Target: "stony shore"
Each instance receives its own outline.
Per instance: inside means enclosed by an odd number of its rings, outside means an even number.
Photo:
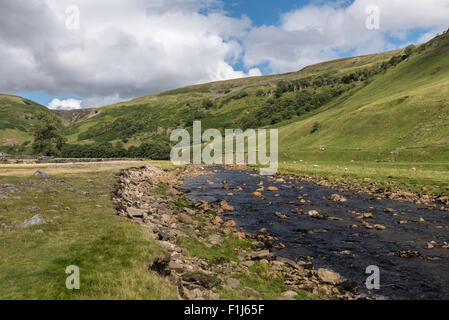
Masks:
[[[369,186],[365,186],[350,184],[338,179],[331,181],[323,179],[319,179],[309,176],[290,176],[291,178],[316,183],[317,185],[327,187],[336,190],[336,192],[343,192],[350,191],[358,193],[365,193],[377,198],[383,198],[414,203],[418,205],[423,205],[431,209],[437,209],[443,211],[449,212],[449,196],[445,195],[436,195],[410,192],[401,190],[388,191],[378,187],[376,183],[371,181],[368,177],[363,180]]]
[[[340,282],[340,275],[329,270],[323,269],[315,270],[312,262],[302,261],[293,261],[273,255],[268,249],[281,245],[277,239],[262,230],[259,234],[251,235],[238,230],[234,221],[226,218],[235,209],[224,201],[213,203],[200,201],[195,204],[188,202],[181,191],[176,189],[182,185],[182,180],[173,172],[169,172],[150,165],[140,168],[123,170],[119,176],[116,190],[113,197],[118,215],[127,218],[140,225],[169,253],[149,263],[149,271],[158,273],[177,286],[180,298],[192,300],[205,299],[211,300],[223,298],[219,293],[229,290],[239,290],[249,299],[264,299],[264,293],[250,287],[244,287],[236,274],[251,276],[251,271],[254,265],[263,266],[267,279],[281,278],[286,289],[274,299],[295,299],[309,295],[310,298],[331,299],[350,299],[357,291],[356,283]],[[206,256],[209,249],[216,253],[225,252],[219,258]],[[203,248],[204,253],[195,254],[192,246]],[[194,168],[187,168],[187,174],[201,174]],[[224,246],[230,243],[235,244],[230,248]]]

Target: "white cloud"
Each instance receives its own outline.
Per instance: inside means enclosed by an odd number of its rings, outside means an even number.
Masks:
[[[0,13],[0,69],[2,73],[0,80],[0,91],[9,92],[44,91],[51,95],[57,95],[63,92],[86,98],[81,107],[96,105],[101,97],[115,97],[104,102],[124,100],[186,85],[249,76],[231,65],[240,59],[243,53],[239,40],[252,26],[248,17],[234,18],[227,16],[220,9],[220,1],[210,0],[128,0],[2,0],[2,9]],[[80,29],[75,31],[66,29],[66,7],[73,4],[78,5],[80,14]],[[251,75],[259,75],[260,71],[253,68]]]
[[[81,109],[81,100],[74,99],[70,99],[62,100],[55,98],[49,103],[47,107],[50,109],[55,110],[64,110]]]
[[[97,108],[95,107],[110,105],[123,101],[125,99],[121,99],[118,94],[113,95],[105,97],[96,97],[85,99],[81,102],[81,107],[84,108]]]
[[[348,5],[346,1],[336,1],[330,4],[311,5],[283,14],[279,26],[265,26],[253,28],[249,33],[245,42],[245,50],[244,63],[248,68],[266,62],[274,72],[283,72],[297,70],[310,64],[339,57],[343,51],[358,54],[372,53],[391,49],[398,46],[390,42],[393,39],[407,45],[410,31],[418,29],[425,30],[418,41],[422,42],[430,39],[438,32],[445,30],[449,27],[449,0],[356,0]],[[365,27],[368,16],[366,8],[373,5],[378,6],[380,14],[380,30],[369,30]]]
[[[69,110],[87,108],[94,108],[102,106],[110,105],[118,103],[124,101],[124,99],[121,99],[117,93],[115,95],[103,97],[94,97],[81,100],[70,98],[72,99],[65,99],[61,100],[56,98],[51,101],[47,106],[49,109],[58,110]]]

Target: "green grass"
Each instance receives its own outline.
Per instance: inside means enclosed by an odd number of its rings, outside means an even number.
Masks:
[[[123,168],[143,166],[145,162],[115,162],[114,167],[88,165],[84,167],[68,168],[63,164],[50,165],[42,164],[0,165],[0,184],[14,184],[21,190],[13,195],[22,198],[0,200],[0,224],[17,225],[36,214],[40,214],[46,219],[47,224],[25,228],[14,228],[11,232],[0,232],[0,299],[177,299],[177,289],[153,272],[148,272],[148,266],[153,259],[168,254],[141,227],[115,215],[111,196],[118,172]],[[288,288],[284,285],[282,277],[275,274],[268,265],[256,262],[247,275],[235,270],[233,276],[241,281],[240,289],[227,290],[215,275],[210,280],[218,286],[217,292],[225,299],[247,299],[251,297],[242,290],[246,287],[258,290],[262,299],[273,299],[281,296]],[[251,241],[242,239],[232,234],[222,234],[225,242],[208,247],[194,238],[180,237],[177,244],[187,249],[187,254],[208,261],[210,265],[228,263],[235,269],[239,263],[239,253],[242,249],[249,253],[254,247]],[[65,287],[66,267],[74,264],[80,268],[80,290],[69,290]],[[44,179],[31,177],[37,169],[51,174],[51,184],[46,184]],[[187,199],[182,198],[174,204],[181,208],[193,206]],[[177,169],[168,162],[150,162],[165,169]],[[315,299],[311,295],[299,291],[297,299]],[[23,208],[36,205],[40,209],[34,213]],[[167,185],[159,185],[158,192],[166,191]],[[48,187],[56,189],[59,193],[49,193]],[[202,236],[209,236],[203,229]],[[192,273],[187,273],[182,276],[187,277]],[[86,190],[89,194],[79,193]],[[211,209],[210,214],[216,215]]]
[[[235,300],[245,300],[251,298],[261,298],[267,300],[272,300],[279,297],[282,297],[282,293],[290,289],[284,283],[283,277],[275,272],[268,263],[256,262],[249,268],[248,273],[245,273],[234,270],[232,277],[240,281],[240,286],[236,289],[229,289],[223,284],[220,285],[219,280],[214,281],[218,286],[217,292],[222,299]],[[199,241],[195,239],[187,237],[182,237],[178,239],[178,245],[187,249],[188,255],[204,259],[211,265],[220,264],[229,264],[233,270],[239,265],[238,251],[241,249],[250,250],[254,249],[253,245],[250,241],[241,239],[232,235],[222,235],[224,239],[223,243],[208,247]],[[306,292],[298,292],[296,299],[301,300],[309,300],[318,298]],[[260,293],[255,296],[247,292],[245,288],[250,288]],[[208,236],[204,233],[203,236]],[[187,273],[184,276],[191,274]]]
[[[220,264],[233,261],[235,262],[239,262],[238,255],[238,249],[250,249],[254,247],[251,242],[247,240],[243,240],[235,236],[225,237],[224,243],[220,244],[214,245],[209,248],[199,241],[197,239],[185,237],[180,237],[178,240],[178,244],[182,247],[187,248],[188,254],[192,256],[198,257],[207,260],[211,264]]]
[[[72,169],[54,168],[40,169],[50,173],[56,184],[30,184],[29,180],[40,181],[30,176],[38,167],[19,166],[15,169],[0,167],[0,184],[10,183],[23,186],[21,192],[13,196],[20,196],[21,200],[7,199],[0,202],[0,222],[11,226],[15,220],[18,224],[39,213],[47,220],[47,224],[23,229],[15,228],[10,232],[0,233],[0,299],[176,299],[177,295],[175,288],[155,274],[148,272],[148,266],[151,260],[166,253],[145,232],[141,227],[115,215],[110,196],[115,182],[115,175],[123,166],[108,168]],[[76,265],[80,267],[81,290],[68,290],[65,286],[66,277],[65,270],[68,265]],[[23,209],[27,206],[37,206],[41,209],[33,213]],[[47,186],[58,190],[60,194],[49,194],[46,190]],[[78,191],[88,191],[88,195],[79,194]]]

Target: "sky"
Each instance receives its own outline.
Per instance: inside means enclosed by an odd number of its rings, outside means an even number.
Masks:
[[[162,91],[199,83],[245,77],[296,71],[308,65],[337,58],[381,52],[424,42],[449,28],[449,0],[184,0],[1,0],[0,8],[0,93],[16,94],[40,103],[53,109],[77,109],[107,105]]]

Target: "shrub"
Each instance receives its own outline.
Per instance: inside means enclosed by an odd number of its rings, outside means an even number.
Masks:
[[[317,122],[316,121],[313,125],[311,132],[311,134],[315,133],[316,132],[321,128],[321,125]]]

